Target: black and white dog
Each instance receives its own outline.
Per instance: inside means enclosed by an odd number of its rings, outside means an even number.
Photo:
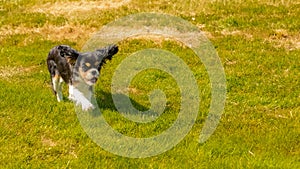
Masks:
[[[78,105],[82,105],[82,110],[86,110],[93,109],[94,107],[91,100],[93,94],[94,86],[98,79],[100,75],[100,70],[107,60],[111,60],[114,55],[118,52],[118,45],[110,45],[106,47],[92,52],[80,53],[76,56],[71,58],[76,58],[76,62],[74,66],[73,59],[69,59],[70,61],[61,55],[55,55],[60,59],[55,60],[48,56],[47,62],[49,71],[51,75],[52,79],[52,83],[57,82],[52,78],[57,76],[60,78],[59,82],[64,81],[69,84],[69,99],[73,101]],[[68,65],[64,64],[64,68],[56,66],[56,68],[52,68],[54,64],[58,65],[67,61]],[[68,79],[64,79],[61,74],[72,74]],[[57,89],[61,90],[61,87],[52,87],[56,94],[59,93]],[[52,50],[56,50],[59,46],[52,49],[49,54],[49,56]],[[75,49],[71,49],[74,53],[78,53]],[[53,76],[52,72],[56,72]],[[69,53],[65,55],[71,55]],[[61,98],[58,95],[57,98]],[[50,71],[53,69],[55,71]]]

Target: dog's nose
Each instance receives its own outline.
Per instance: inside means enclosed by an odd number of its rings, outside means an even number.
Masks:
[[[97,72],[98,71],[94,70],[90,73],[93,75],[97,75]]]

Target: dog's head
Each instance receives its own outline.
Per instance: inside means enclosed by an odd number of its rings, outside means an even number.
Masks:
[[[76,63],[75,70],[83,81],[88,85],[90,86],[94,85],[97,81],[100,75],[100,72],[101,68],[106,61],[107,60],[111,60],[114,54],[115,55],[118,51],[118,46],[116,45],[111,45],[101,49],[97,49],[96,51],[84,53],[81,53],[78,58]]]
[[[77,57],[78,59],[79,54],[76,50],[67,45],[61,45],[57,46],[57,48],[59,52],[60,56],[66,58],[66,60],[69,62],[67,63],[74,64],[75,64]]]

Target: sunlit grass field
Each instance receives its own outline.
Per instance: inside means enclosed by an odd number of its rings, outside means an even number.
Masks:
[[[300,168],[300,23],[300,2],[287,0],[231,0],[202,0],[175,1],[159,0],[155,1],[129,0],[96,1],[80,0],[1,0],[0,5],[0,168],[296,168]],[[136,109],[144,111],[150,107],[148,94],[153,90],[159,88],[165,92],[167,102],[165,111],[157,121],[145,124],[132,122],[124,118],[115,108],[111,94],[111,85],[113,73],[122,61],[134,52],[149,48],[164,49],[177,55],[190,67],[199,87],[199,93],[201,100],[198,117],[191,131],[180,143],[170,150],[157,156],[137,159],[118,156],[104,150],[90,139],[80,125],[72,102],[66,100],[59,104],[51,90],[49,75],[46,64],[46,57],[51,48],[60,44],[67,44],[80,51],[91,36],[107,24],[130,14],[136,14],[142,12],[151,12],[164,13],[182,18],[197,26],[213,44],[224,67],[227,83],[227,97],[224,111],[219,124],[213,135],[204,144],[199,144],[198,139],[209,110],[211,98],[211,87],[205,67],[193,51],[172,39],[144,38],[127,39],[119,43],[120,51],[101,71],[101,77],[95,88],[95,95],[104,117],[113,128],[123,134],[139,138],[157,135],[169,128],[177,117],[180,107],[180,90],[172,77],[164,72],[152,69],[139,73],[130,84],[129,96]],[[63,95],[67,96],[67,85]]]

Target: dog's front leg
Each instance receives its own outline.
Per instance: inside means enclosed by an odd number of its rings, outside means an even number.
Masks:
[[[69,100],[75,101],[73,100],[75,100],[74,91],[74,86],[70,84],[69,85],[69,98],[68,96]]]
[[[92,103],[84,96],[82,92],[81,92],[76,88],[73,87],[73,94],[74,98],[72,99],[75,103],[76,105],[80,105],[82,106],[82,110],[85,111],[87,111],[91,109],[94,109],[94,107]]]

